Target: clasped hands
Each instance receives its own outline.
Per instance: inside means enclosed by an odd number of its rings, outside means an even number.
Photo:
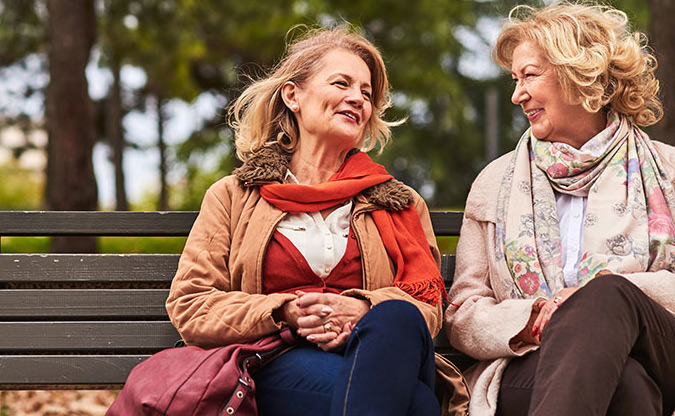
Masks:
[[[291,301],[286,302],[282,308],[284,316],[289,325],[296,330],[297,334],[316,344],[320,348],[325,351],[335,350],[345,345],[354,326],[358,321],[370,308],[370,304],[367,300],[327,293],[309,293],[296,291],[297,298]]]
[[[543,331],[553,315],[557,310],[560,305],[579,289],[578,287],[571,287],[562,289],[549,299],[541,299],[535,302],[533,306],[529,321],[524,329],[514,338],[529,344],[540,345]]]

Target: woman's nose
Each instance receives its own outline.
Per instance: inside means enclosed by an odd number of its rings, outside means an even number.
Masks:
[[[362,106],[365,100],[363,96],[363,94],[359,88],[352,88],[349,90],[349,94],[347,97],[347,102],[348,102],[357,106],[360,107]]]
[[[530,97],[524,84],[524,82],[518,81],[515,84],[514,91],[512,95],[511,100],[513,104],[518,105],[522,104],[522,102],[527,100]]]
[[[511,102],[516,105],[522,105],[523,101],[527,101],[530,97],[530,93],[527,91],[527,87],[524,80],[519,80],[515,82],[515,86],[513,89],[513,93],[511,96]]]

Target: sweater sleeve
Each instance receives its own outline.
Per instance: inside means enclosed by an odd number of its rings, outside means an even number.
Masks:
[[[230,193],[220,188],[215,193],[212,186],[205,195],[199,215],[193,226],[180,259],[178,269],[173,281],[166,304],[167,311],[172,322],[186,343],[206,347],[223,346],[231,343],[251,341],[278,330],[281,326],[272,318],[272,313],[286,301],[296,296],[287,294],[253,294],[242,291],[233,280],[229,270],[231,241]]]
[[[675,315],[675,274],[666,270],[661,270],[654,272],[622,273],[621,275],[637,286],[647,295],[662,306]]]
[[[455,275],[450,294],[450,304],[445,313],[446,330],[451,344],[456,348],[477,359],[483,360],[521,355],[538,347],[534,345],[524,345],[514,352],[509,345],[510,340],[524,328],[528,322],[535,299],[512,299],[508,297],[509,288],[493,287],[501,281],[497,275],[500,269],[497,265],[494,251],[496,200],[505,164],[510,156],[506,155],[487,167],[476,179],[468,197],[457,251]]]
[[[510,299],[498,300],[491,286],[489,256],[485,243],[489,225],[465,217],[457,250],[457,262],[454,282],[450,292],[451,305],[447,308],[445,316],[448,338],[454,347],[477,359],[483,360],[521,355],[535,348],[535,345],[524,346],[514,353],[510,346],[510,340],[520,332],[527,324],[535,299]]]

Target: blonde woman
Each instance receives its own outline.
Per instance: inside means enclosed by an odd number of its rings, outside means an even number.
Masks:
[[[378,51],[366,38],[342,28],[313,31],[289,45],[286,56],[268,76],[252,83],[231,108],[236,150],[244,165],[210,187],[185,247],[167,301],[167,310],[174,325],[188,344],[211,347],[256,340],[288,326],[307,342],[271,362],[254,375],[257,389],[256,398],[260,415],[434,415],[441,413],[434,392],[434,355],[432,339],[441,329],[444,286],[438,269],[440,258],[426,205],[417,193],[391,177],[382,166],[374,163],[364,151],[388,142],[390,124],[382,118],[389,105],[389,88],[384,64]]]
[[[513,151],[491,163],[477,178],[468,197],[457,256],[456,279],[449,295],[452,303],[446,313],[447,329],[452,345],[480,360],[466,372],[472,388],[471,415],[670,415],[675,407],[675,226],[672,218],[675,211],[675,148],[651,140],[639,127],[657,123],[662,111],[654,72],[657,61],[647,48],[644,36],[631,31],[625,13],[610,7],[562,3],[538,8],[520,6],[513,9],[495,45],[494,58],[514,79],[513,104],[520,106],[531,124]]]

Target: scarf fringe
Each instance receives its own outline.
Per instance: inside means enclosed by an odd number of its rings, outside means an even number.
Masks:
[[[399,288],[416,299],[435,306],[438,303],[439,299],[445,304],[449,302],[447,291],[445,289],[445,283],[440,275],[437,277],[428,281],[406,282],[395,282],[394,286]]]

